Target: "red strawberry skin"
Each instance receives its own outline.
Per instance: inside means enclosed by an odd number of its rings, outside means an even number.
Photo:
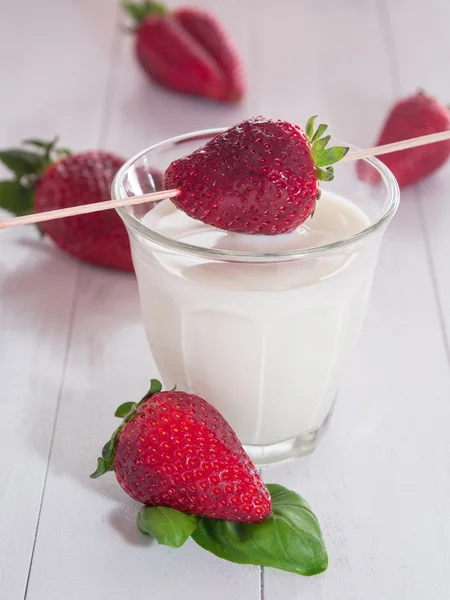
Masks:
[[[45,211],[109,200],[112,181],[116,173],[125,160],[105,151],[93,151],[72,155],[49,166],[44,172],[36,187],[34,206],[36,212]],[[127,232],[120,218],[115,211],[110,210],[97,213],[44,222],[40,226],[41,230],[53,240],[55,244],[75,258],[98,265],[129,271],[133,270]]]
[[[187,7],[183,7],[174,12],[174,18],[213,58],[220,69],[225,81],[224,92],[220,99],[230,102],[237,102],[244,96],[245,87],[242,64],[229,36],[213,16],[205,11]]]
[[[119,436],[115,450],[114,467],[118,483],[134,499],[147,505],[166,506],[194,515],[251,523],[260,522],[269,516],[271,509],[270,495],[258,472],[242,447],[235,433],[217,410],[200,397],[182,392],[160,392],[152,396],[140,407],[136,417],[125,425]]]
[[[450,129],[450,110],[434,98],[423,92],[419,92],[396,103],[391,110],[388,115],[376,145],[382,145],[428,134],[441,132]],[[447,161],[450,155],[450,141],[436,143],[380,156],[379,159],[388,166],[396,178],[400,187],[406,187],[433,173]],[[375,183],[379,180],[379,174],[370,166],[361,160],[357,166],[359,177],[364,180]]]
[[[273,121],[260,116],[242,122],[215,137],[204,146],[193,153],[170,164],[165,175],[165,188],[181,188],[181,192],[173,202],[189,216],[221,229],[237,232],[272,235],[292,231],[307,219],[314,211],[319,189],[314,162],[311,153],[311,144],[303,130],[285,121]]]
[[[138,61],[146,72],[161,85],[178,92],[195,95],[228,102],[237,102],[243,97],[244,89],[241,61],[229,37],[214,17],[203,11],[196,9],[181,9],[172,13],[161,15],[151,15],[144,20],[137,30],[136,43],[136,53]]]

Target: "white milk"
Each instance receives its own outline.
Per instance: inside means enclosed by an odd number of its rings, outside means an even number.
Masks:
[[[169,250],[141,238],[132,240],[134,262],[138,280],[144,321],[151,349],[165,386],[193,392],[205,398],[221,412],[235,430],[243,443],[249,445],[269,445],[319,430],[333,405],[343,366],[357,338],[363,321],[378,245],[368,238],[345,251],[317,254],[301,260],[265,264],[210,261]],[[293,233],[276,236],[254,236],[220,231],[190,218],[174,207],[170,201],[162,202],[146,215],[144,223],[153,230],[183,242],[205,247],[256,252],[274,252],[318,246],[346,238],[366,228],[370,221],[355,205],[336,195],[324,193],[318,204],[314,217]]]

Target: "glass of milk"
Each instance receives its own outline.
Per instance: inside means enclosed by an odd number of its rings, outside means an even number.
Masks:
[[[366,161],[380,176],[379,184],[371,186],[357,179],[355,161],[336,165],[334,181],[321,185],[322,194],[313,217],[292,233],[270,236],[239,234],[219,230],[188,217],[169,201],[117,209],[128,230],[139,289],[143,319],[152,352],[166,390],[176,387],[203,397],[219,410],[234,429],[254,462],[260,466],[311,453],[327,428],[343,371],[361,331],[382,235],[399,204],[399,190],[393,174],[378,160],[371,158]],[[162,173],[173,160],[190,153],[224,130],[218,129],[186,134],[150,147],[127,162],[118,173],[113,184],[112,197],[117,198],[143,194],[161,189]]]

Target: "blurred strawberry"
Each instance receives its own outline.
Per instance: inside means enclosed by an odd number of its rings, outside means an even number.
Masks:
[[[160,4],[148,0],[140,4],[125,2],[123,6],[136,24],[136,53],[138,61],[151,78],[163,86],[179,92],[201,96],[227,102],[238,102],[244,94],[244,81],[241,62],[237,52],[228,35],[213,15],[196,8],[181,8],[171,12]]]
[[[109,200],[112,181],[117,171],[125,163],[123,159],[105,151],[94,151],[72,154],[66,150],[55,149],[56,140],[47,143],[37,140],[29,140],[23,143],[31,149],[13,149],[0,152],[0,161],[14,173],[15,179],[0,182],[0,207],[19,215],[45,211]],[[51,238],[60,248],[76,258],[90,263],[129,271],[133,269],[127,232],[120,218],[114,210],[43,222],[39,226],[40,230]]]
[[[436,133],[450,129],[450,109],[431,96],[421,91],[397,102],[392,108],[388,115],[376,145],[382,145],[428,134]],[[400,187],[406,187],[431,174],[441,167],[448,159],[450,155],[450,141],[445,141],[380,156],[380,160],[388,166],[396,178]],[[357,165],[359,179],[375,183],[380,179],[378,172],[368,163],[360,160]]]

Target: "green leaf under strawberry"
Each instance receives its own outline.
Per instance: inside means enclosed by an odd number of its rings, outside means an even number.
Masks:
[[[272,499],[272,513],[262,524],[251,524],[230,522],[217,519],[193,517],[172,509],[151,507],[142,507],[137,518],[138,527],[141,532],[152,536],[161,544],[176,548],[181,547],[190,537],[204,549],[223,559],[240,564],[250,564],[276,568],[306,576],[316,575],[326,570],[328,565],[328,557],[318,521],[305,500],[298,494],[280,485],[274,484],[266,484]]]
[[[192,516],[168,507],[157,507],[145,506],[138,512],[137,523],[138,528],[142,533],[150,535],[156,539],[159,544],[168,546],[174,548],[179,548],[186,542],[198,526],[201,519],[200,517]]]

